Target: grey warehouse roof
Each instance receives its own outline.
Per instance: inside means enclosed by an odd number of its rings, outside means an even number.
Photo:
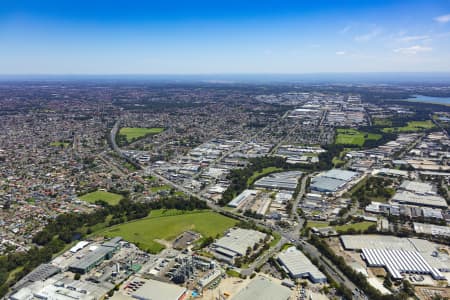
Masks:
[[[312,182],[310,186],[312,190],[325,191],[330,191],[330,192],[338,190],[340,187],[346,183],[346,181],[332,178],[324,177],[317,177],[312,180]]]
[[[302,277],[309,276],[314,281],[326,281],[326,276],[321,272],[318,269],[305,255],[294,246],[292,246],[279,254],[278,258],[290,273],[294,277]]]
[[[346,170],[336,169],[332,169],[327,172],[321,175],[321,177],[325,177],[337,179],[345,181],[348,181],[358,175],[358,174],[359,173]]]
[[[296,189],[298,183],[298,179],[302,176],[303,173],[299,171],[291,171],[289,172],[275,173],[262,178],[258,180],[254,183],[254,186],[259,187],[275,189],[279,189],[294,190]]]
[[[289,288],[285,287],[280,284],[276,284],[266,277],[258,276],[251,281],[248,285],[238,292],[231,300],[252,300],[256,299],[261,300],[288,300],[290,297],[292,292]]]
[[[70,265],[70,267],[80,269],[86,269],[95,263],[100,259],[104,257],[109,253],[113,251],[114,250],[110,247],[100,246],[98,248],[88,254],[84,257]]]

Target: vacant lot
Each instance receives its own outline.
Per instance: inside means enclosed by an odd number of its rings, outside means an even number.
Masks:
[[[129,127],[125,127],[120,129],[119,134],[125,136],[128,142],[131,142],[137,139],[139,139],[152,134],[158,134],[165,130],[162,128],[157,127],[151,128],[139,128]]]
[[[372,222],[365,221],[363,222],[355,223],[342,225],[332,227],[337,231],[346,231],[350,229],[351,228],[357,231],[364,231],[368,229],[371,225],[376,225],[376,223]]]
[[[123,197],[122,195],[104,191],[94,191],[96,192],[89,193],[79,197],[82,200],[90,203],[94,203],[98,200],[101,200],[106,202],[111,205],[117,205],[119,202]]]
[[[366,140],[378,140],[382,137],[380,134],[368,133],[359,131],[355,129],[337,129],[336,145],[337,144],[361,146],[362,146]]]
[[[428,120],[424,121],[412,121],[408,122],[406,126],[400,127],[391,127],[383,128],[383,132],[389,133],[396,132],[414,132],[423,131],[429,129],[436,127],[435,126],[431,120]]]
[[[346,231],[351,228],[352,228],[357,231],[361,230],[362,231],[366,230],[372,225],[377,224],[373,222],[362,221],[364,222],[353,223],[342,225],[335,226],[331,226],[334,230],[339,231]],[[330,226],[328,222],[314,221],[308,221],[307,223],[307,227],[312,228],[312,227],[319,228]]]
[[[199,233],[204,237],[215,237],[219,234],[221,234],[227,229],[234,226],[238,222],[235,220],[210,211],[196,211],[192,212],[173,210],[155,210],[150,213],[149,217],[139,220],[115,226],[101,232],[97,233],[109,237],[121,236],[126,240],[136,244],[142,249],[146,250],[152,253],[158,253],[165,247],[156,241],[156,239],[171,240],[175,238],[184,231],[191,230]]]

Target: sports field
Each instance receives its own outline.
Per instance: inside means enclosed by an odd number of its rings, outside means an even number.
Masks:
[[[153,134],[158,134],[165,130],[162,128],[157,127],[151,128],[141,128],[129,127],[125,127],[120,129],[119,134],[125,136],[128,142],[130,142],[137,139],[142,138],[148,135]]]
[[[142,249],[146,250],[152,253],[157,253],[164,249],[164,246],[154,240],[159,239],[169,241],[173,239],[186,230],[192,230],[198,232],[204,237],[215,237],[219,234],[223,234],[225,230],[236,225],[237,221],[235,220],[207,210],[190,212],[186,211],[170,210],[155,210],[150,213],[149,217],[112,227],[98,233],[109,237],[121,236],[126,240],[136,244]]]
[[[391,127],[383,128],[383,132],[389,133],[396,132],[416,132],[425,130],[430,129],[435,127],[434,123],[430,120],[425,120],[427,121],[412,121],[408,122],[406,126],[400,127]]]
[[[122,195],[104,191],[96,191],[84,195],[80,197],[79,198],[84,201],[91,203],[95,203],[98,200],[102,200],[106,202],[111,205],[117,205],[119,202],[123,197]]]
[[[337,129],[336,145],[337,144],[350,145],[363,146],[365,141],[368,140],[378,140],[382,137],[380,134],[368,133],[359,131],[355,129]]]

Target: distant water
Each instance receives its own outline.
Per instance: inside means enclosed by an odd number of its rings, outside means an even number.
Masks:
[[[412,97],[405,100],[409,101],[422,102],[428,103],[432,103],[445,104],[450,105],[450,97],[435,97],[420,95],[415,95]]]

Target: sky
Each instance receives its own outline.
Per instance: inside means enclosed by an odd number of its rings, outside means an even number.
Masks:
[[[3,0],[0,6],[0,74],[269,74],[292,74],[338,72],[450,72],[450,0],[384,0],[380,1],[352,0],[307,1],[259,0],[210,0],[206,1],[186,0],[175,1],[99,0]]]

